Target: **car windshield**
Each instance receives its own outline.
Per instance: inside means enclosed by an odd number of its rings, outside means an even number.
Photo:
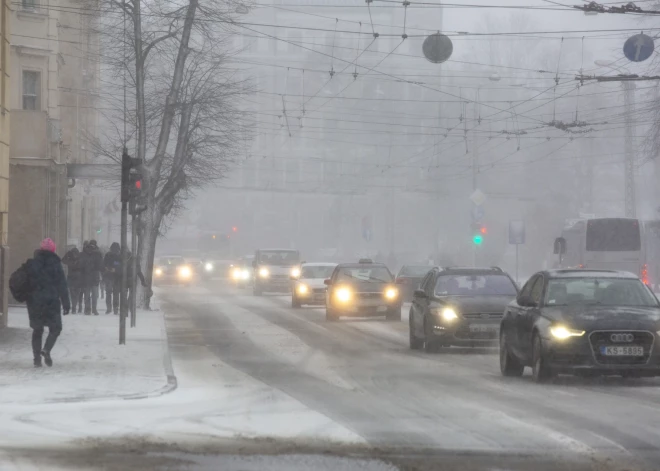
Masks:
[[[265,265],[293,265],[299,263],[300,259],[299,253],[296,251],[261,251],[259,254],[259,263]]]
[[[505,275],[453,275],[447,274],[439,277],[436,283],[435,292],[436,296],[516,296],[517,292],[515,285],[509,277]]]
[[[158,263],[156,264],[164,266],[169,265],[174,266],[183,264],[185,262],[184,258],[180,257],[162,257],[158,259]]]
[[[367,266],[363,267],[342,267],[337,275],[336,282],[341,283],[389,283],[393,281],[393,277],[387,268],[383,266]]]
[[[424,277],[429,271],[431,267],[427,266],[405,266],[401,268],[398,276],[411,277]]]
[[[548,284],[545,300],[545,304],[549,306],[559,306],[591,304],[611,306],[658,306],[658,303],[648,288],[639,279],[596,278],[565,278],[551,279]]]
[[[329,278],[334,270],[335,266],[303,266],[301,273],[301,278],[306,279],[324,279]]]

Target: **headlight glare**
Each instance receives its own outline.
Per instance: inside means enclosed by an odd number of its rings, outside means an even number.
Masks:
[[[584,335],[585,331],[581,330],[571,329],[561,325],[557,326],[554,326],[549,329],[553,337],[557,339],[562,340],[572,337],[580,337]]]
[[[386,289],[385,294],[386,299],[391,300],[393,300],[397,298],[398,296],[398,290],[395,288],[390,287]]]
[[[240,274],[241,279],[246,280],[248,280],[250,277],[250,272],[246,269],[245,269],[241,271]]]
[[[207,262],[204,267],[207,272],[209,272],[213,270],[213,264],[209,262]]]
[[[351,291],[347,288],[340,288],[336,291],[335,295],[336,299],[341,302],[346,302],[350,301],[351,297]]]
[[[269,276],[269,271],[267,268],[263,267],[259,269],[259,275],[261,278],[265,278]]]
[[[290,275],[293,277],[297,278],[300,276],[301,272],[299,268],[295,267],[291,269]]]
[[[459,317],[458,316],[454,309],[450,308],[444,308],[441,313],[443,319],[447,321],[451,321],[455,320]]]
[[[309,291],[309,287],[305,284],[299,284],[297,290],[299,294],[304,295],[308,293]]]
[[[160,268],[156,268],[154,272],[156,276],[162,276],[163,272],[164,271]]]
[[[232,270],[232,278],[236,280],[240,279],[242,275],[242,271],[238,268],[236,268]]]
[[[188,278],[190,277],[192,273],[190,267],[186,266],[184,266],[179,269],[179,275],[183,278]]]

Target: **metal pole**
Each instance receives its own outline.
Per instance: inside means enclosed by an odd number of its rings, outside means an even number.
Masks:
[[[625,136],[625,173],[624,171],[625,184],[624,188],[625,194],[625,215],[629,218],[636,218],[634,163],[634,132],[633,115],[635,106],[634,97],[635,84],[631,81],[623,81],[622,85],[624,89],[624,100],[626,117]]]
[[[473,194],[478,188],[478,166],[479,162],[478,145],[478,132],[475,130],[472,137],[473,138],[472,151],[473,158],[472,169],[472,184]],[[476,244],[472,243],[472,266],[477,267],[477,252],[478,248]],[[478,121],[478,106],[479,96],[478,91],[474,105],[474,122]],[[465,120],[467,121],[467,110],[466,112]],[[476,222],[476,218],[472,220]]]
[[[120,294],[120,311],[119,319],[120,323],[119,334],[119,344],[122,345],[126,343],[126,331],[127,301],[126,293],[127,287],[127,206],[127,202],[122,202],[121,209],[121,271]]]
[[[518,257],[519,251],[519,244],[516,244],[516,283],[519,283],[519,261]]]
[[[131,250],[133,255],[131,261],[133,266],[131,266],[133,277],[131,281],[130,316],[131,314],[130,323],[131,328],[136,326],[136,303],[137,295],[136,297],[137,279],[137,217],[132,213],[131,228]],[[134,210],[135,208],[135,203],[131,203]]]

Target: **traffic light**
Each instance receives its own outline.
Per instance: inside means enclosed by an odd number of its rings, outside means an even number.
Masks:
[[[121,202],[126,203],[130,202],[133,192],[132,194],[131,181],[135,187],[135,181],[131,175],[136,174],[141,176],[137,179],[140,181],[139,188],[140,190],[142,186],[141,178],[142,164],[141,159],[133,158],[128,155],[127,149],[124,149],[122,156],[121,171]]]
[[[238,229],[237,226],[233,226],[232,228],[232,232],[236,233],[237,231],[238,233]]]
[[[474,245],[483,245],[484,239],[488,232],[486,226],[479,224],[472,224],[472,230],[473,234],[472,241]]]

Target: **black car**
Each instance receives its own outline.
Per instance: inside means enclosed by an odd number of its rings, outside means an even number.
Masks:
[[[396,283],[399,287],[401,291],[401,296],[404,301],[411,301],[413,296],[414,291],[418,288],[425,276],[430,270],[432,267],[425,265],[403,265],[396,276]]]
[[[423,349],[429,352],[436,351],[439,347],[458,346],[476,346],[496,343],[499,336],[500,322],[506,307],[517,295],[517,288],[513,280],[499,268],[445,268],[435,267],[425,276],[419,288],[414,293],[409,319],[410,349]]]
[[[609,375],[632,376],[660,376],[660,351],[654,346],[660,331],[660,304],[651,290],[634,275],[626,272],[587,270],[552,270],[537,273],[529,279],[516,299],[507,308],[501,324],[500,351],[500,368],[504,376],[521,376],[525,366],[531,366],[534,380],[541,383],[557,374]]]
[[[385,316],[388,321],[401,321],[401,299],[392,274],[384,264],[374,263],[368,259],[363,259],[356,263],[345,263],[337,265],[332,273],[331,277],[324,282],[328,287],[326,293],[326,321],[337,321],[341,316],[356,317]]]

